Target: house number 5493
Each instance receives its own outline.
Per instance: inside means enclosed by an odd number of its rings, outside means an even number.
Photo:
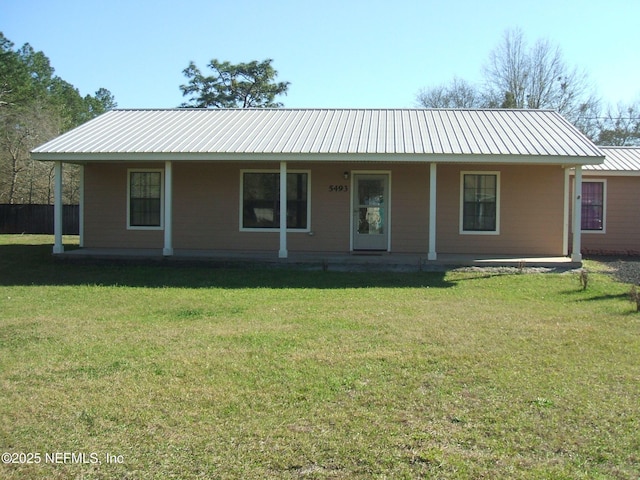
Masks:
[[[329,185],[329,191],[332,192],[347,192],[348,190],[348,186],[346,185]]]

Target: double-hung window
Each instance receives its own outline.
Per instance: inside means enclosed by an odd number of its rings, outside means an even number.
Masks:
[[[128,210],[127,214],[128,222],[128,228],[133,229],[158,229],[162,228],[162,216],[163,174],[162,170],[129,170],[128,175]]]
[[[581,214],[581,230],[587,232],[605,232],[605,210],[606,184],[604,180],[599,181],[582,181],[582,196],[581,203],[582,207]]]
[[[500,188],[499,183],[500,177],[499,172],[461,172],[461,222],[460,229],[461,233],[482,234],[499,234],[499,215],[500,209],[499,198]]]
[[[266,231],[280,229],[280,173],[276,171],[248,171],[241,171],[241,229]],[[309,172],[287,172],[287,210],[286,226],[288,230],[299,231],[309,231],[309,210],[310,206],[309,195]]]

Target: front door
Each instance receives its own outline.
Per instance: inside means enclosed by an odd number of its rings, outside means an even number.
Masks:
[[[389,176],[385,174],[354,174],[353,203],[354,207],[353,222],[353,250],[387,250],[389,234]]]

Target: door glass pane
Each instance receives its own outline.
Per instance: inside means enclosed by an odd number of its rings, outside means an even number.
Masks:
[[[358,233],[368,235],[380,235],[384,233],[384,180],[378,179],[360,179],[358,182],[358,198],[359,204],[358,213],[359,217],[358,226]]]
[[[359,216],[358,233],[371,235],[382,234],[384,233],[383,222],[383,208],[379,207],[359,207]]]
[[[367,205],[382,205],[384,202],[384,182],[381,180],[359,180],[358,185],[359,204],[362,206]]]

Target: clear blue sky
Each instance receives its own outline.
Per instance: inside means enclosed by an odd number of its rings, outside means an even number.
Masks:
[[[291,82],[288,95],[279,99],[288,107],[414,107],[416,93],[422,88],[450,82],[454,76],[476,83],[490,52],[500,41],[505,30],[519,26],[531,43],[542,37],[561,47],[567,63],[584,69],[605,103],[630,102],[640,98],[640,0],[311,0],[169,0],[0,0],[0,31],[18,47],[27,42],[49,57],[57,75],[77,87],[82,95],[93,94],[100,86],[111,90],[120,108],[176,108],[184,99],[178,87],[186,81],[182,71],[192,59],[203,71],[211,58],[234,63],[272,58],[280,80]]]

